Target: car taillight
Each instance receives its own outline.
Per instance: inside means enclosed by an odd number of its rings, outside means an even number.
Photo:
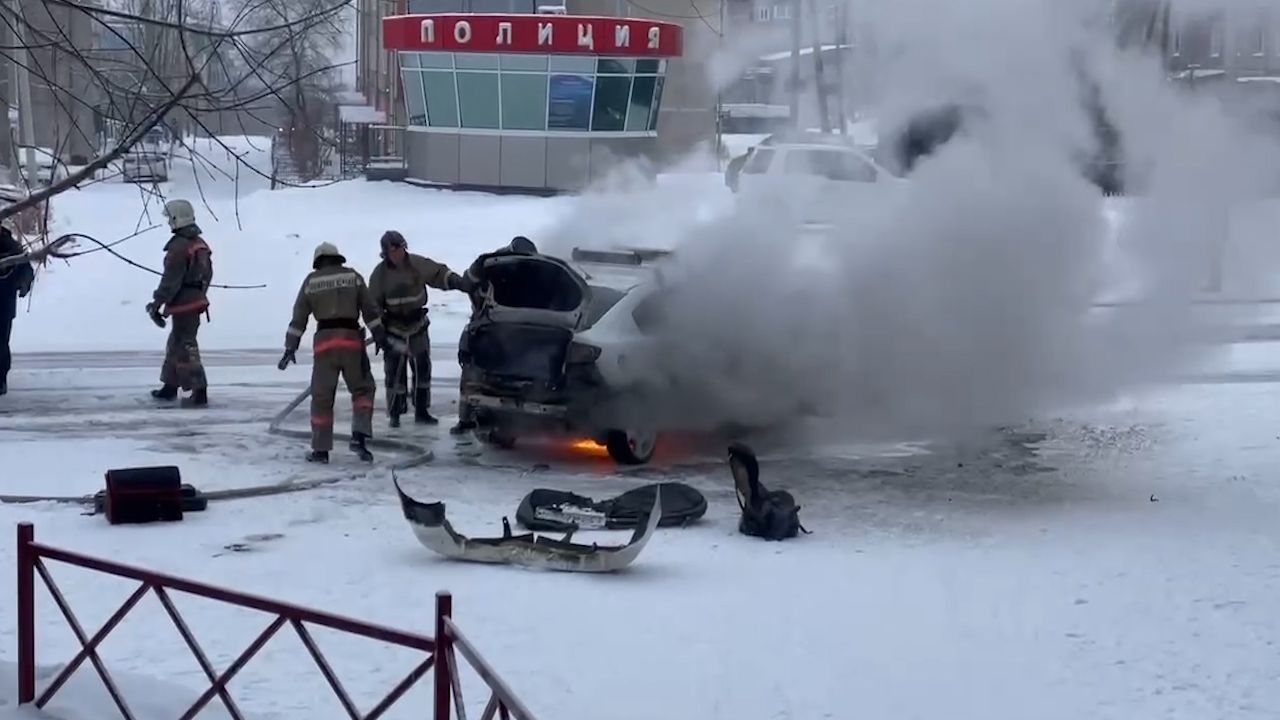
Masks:
[[[568,348],[566,359],[566,363],[579,364],[583,364],[595,362],[601,354],[601,349],[595,346],[577,343],[571,343]]]

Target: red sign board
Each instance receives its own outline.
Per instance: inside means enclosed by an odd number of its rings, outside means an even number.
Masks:
[[[683,28],[679,24],[645,19],[594,16],[486,14],[415,14],[383,18],[384,49],[401,51],[440,51],[444,52],[570,54],[647,57],[678,57],[682,54]]]

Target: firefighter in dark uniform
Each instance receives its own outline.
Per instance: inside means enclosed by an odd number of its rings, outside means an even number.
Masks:
[[[413,401],[415,422],[423,424],[437,424],[438,420],[430,414],[431,394],[431,369],[428,306],[428,289],[470,291],[470,283],[443,264],[424,256],[408,252],[406,239],[400,232],[392,230],[384,233],[380,241],[382,261],[377,265],[370,276],[369,287],[373,302],[380,310],[390,341],[384,357],[385,385],[387,393],[387,410],[391,427],[399,427],[400,415],[407,411],[409,402],[407,383],[410,364],[413,368]]]
[[[491,258],[509,255],[533,255],[538,253],[535,245],[525,236],[515,236],[509,244],[495,251],[481,255],[470,265],[463,277],[470,287],[468,291],[472,306],[471,322],[475,320],[477,315],[483,306],[485,296],[490,292],[490,280],[487,276],[485,264]],[[471,376],[470,367],[462,362],[460,357],[460,382],[459,386],[458,421],[449,431],[454,435],[460,435],[477,427],[473,409],[464,402],[463,394],[465,387]],[[464,338],[467,330],[464,326]],[[463,342],[460,337],[460,349]]]
[[[277,367],[283,371],[295,358],[310,317],[315,315],[317,326],[313,341],[311,424],[311,449],[306,458],[309,462],[327,463],[333,442],[334,406],[339,377],[344,380],[352,399],[352,436],[349,447],[362,461],[371,462],[373,457],[365,442],[371,437],[376,384],[365,348],[365,336],[358,321],[362,317],[377,346],[385,348],[386,336],[377,306],[373,303],[364,279],[357,271],[345,266],[346,260],[333,244],[325,242],[316,247],[313,256],[313,270],[303,282],[296,299],[286,336],[285,352]]]

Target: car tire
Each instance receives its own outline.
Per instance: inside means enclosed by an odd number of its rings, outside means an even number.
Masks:
[[[619,464],[628,465],[639,465],[648,463],[653,456],[657,443],[657,432],[647,432],[612,430],[607,433],[605,445],[612,459]]]
[[[497,428],[492,428],[482,434],[483,439],[486,443],[505,450],[513,449],[517,443],[517,439],[515,435]]]

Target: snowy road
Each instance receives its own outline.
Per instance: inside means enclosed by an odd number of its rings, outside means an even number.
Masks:
[[[304,443],[265,434],[267,420],[305,385],[306,367],[274,370],[275,351],[206,353],[217,393],[208,411],[157,410],[144,396],[155,380],[154,355],[27,356],[20,359],[0,413],[5,492],[91,493],[109,466],[178,463],[186,479],[205,489],[347,474],[349,481],[300,494],[218,504],[178,525],[114,528],[60,504],[0,505],[0,527],[31,519],[47,542],[429,632],[431,594],[443,587],[455,592],[458,622],[541,718],[599,717],[606,702],[609,718],[1014,718],[1272,718],[1280,706],[1280,562],[1280,479],[1280,385],[1188,385],[1082,414],[1031,422],[967,448],[921,444],[771,449],[765,460],[765,482],[795,492],[812,535],[774,546],[735,534],[737,509],[725,470],[714,454],[684,453],[632,472],[552,446],[499,451],[446,435],[453,392],[438,387],[439,428],[402,427],[399,433],[437,451],[437,462],[402,474],[407,489],[422,499],[443,499],[459,532],[491,534],[531,487],[554,487],[605,497],[654,479],[679,479],[703,490],[711,506],[702,524],[661,531],[627,575],[599,578],[448,564],[418,546],[401,518],[386,471],[361,467],[338,452],[336,465],[321,470],[298,462]],[[255,718],[339,718],[319,676],[289,640],[273,641],[231,690]],[[146,614],[128,622],[102,648],[110,666],[200,687],[200,671],[183,655],[178,636]],[[398,679],[408,658],[324,633],[317,641],[337,652],[336,671],[362,704]],[[224,666],[265,621],[257,616],[189,600],[180,604],[217,665]],[[53,570],[87,626],[96,627],[129,591],[125,585],[60,567]],[[67,658],[75,644],[47,600],[41,600],[40,660]],[[425,697],[417,690],[390,718],[418,716]],[[0,618],[0,648],[12,648],[13,616]],[[470,704],[482,701],[473,676],[464,676]],[[2,572],[0,598],[12,596],[12,572]],[[1,543],[0,557],[12,564],[12,544]],[[453,370],[441,348],[440,373]]]
[[[66,503],[0,504],[0,533],[31,520],[41,542],[430,634],[434,593],[453,591],[455,619],[497,671],[542,720],[813,720],[1135,720],[1275,720],[1280,710],[1280,366],[1280,305],[1208,304],[1193,311],[1208,341],[1244,340],[1192,374],[1213,383],[1181,385],[1093,409],[1033,419],[962,446],[917,442],[760,447],[766,486],[794,492],[810,534],[775,545],[737,534],[738,509],[720,448],[667,446],[649,467],[619,469],[595,450],[529,442],[507,452],[446,433],[456,411],[455,348],[436,344],[433,406],[441,426],[387,429],[380,381],[374,432],[432,449],[436,460],[399,474],[407,491],[423,501],[443,500],[458,532],[493,537],[532,487],[557,488],[604,499],[647,482],[676,479],[700,489],[709,501],[706,517],[692,527],[661,529],[628,572],[605,578],[448,563],[419,545],[404,522],[387,467],[397,453],[379,450],[373,466],[357,463],[340,444],[327,468],[302,463],[306,441],[268,434],[268,422],[307,386],[309,357],[282,373],[275,368],[288,314],[317,242],[332,241],[366,274],[377,263],[379,233],[392,226],[407,234],[412,248],[458,269],[519,233],[549,248],[674,240],[735,203],[716,172],[664,177],[655,189],[551,199],[504,197],[354,181],[317,189],[269,191],[201,176],[200,222],[215,248],[218,281],[266,288],[213,293],[214,320],[200,333],[213,390],[209,409],[191,411],[153,402],[164,336],[142,312],[156,281],[101,252],[44,268],[15,325],[11,393],[0,399],[0,495],[80,496],[97,491],[109,468],[175,464],[201,490],[338,481],[302,492],[215,503],[177,523],[115,527]],[[283,633],[268,644],[228,686],[249,720],[323,720],[347,717],[297,639]],[[158,603],[149,596],[98,649],[108,667],[181,685],[189,702],[208,684]],[[420,658],[314,627],[312,634],[363,713]],[[55,228],[114,240],[159,220],[153,208],[140,218],[137,187],[108,182],[55,202]],[[1274,223],[1280,204],[1227,224],[1237,241],[1257,233],[1264,253],[1240,245],[1224,259],[1224,293],[1241,298],[1275,297]],[[217,669],[223,671],[270,620],[176,593],[174,599]],[[49,569],[89,633],[98,629],[134,587],[56,563]],[[0,719],[9,720],[15,627],[14,542],[0,539],[0,656]],[[38,593],[37,661],[44,666],[65,662],[79,646],[42,589]],[[432,293],[433,339],[455,339],[470,310],[460,293]],[[158,264],[164,233],[159,229],[119,247],[127,257]],[[422,718],[430,683],[413,689],[385,718]],[[167,194],[196,196],[193,169],[177,163]],[[172,720],[176,707],[151,712],[145,692],[128,696],[140,720]],[[474,675],[462,673],[469,717],[479,717],[484,699]],[[71,720],[114,716],[104,699],[78,714],[56,712],[50,717]],[[269,169],[267,143],[242,141],[234,146]],[[235,178],[232,156],[202,142],[199,149]],[[1118,227],[1135,204],[1108,200],[1106,210]],[[306,406],[289,416],[287,427],[306,430]],[[582,533],[579,540],[622,541],[621,533]],[[73,678],[102,693],[88,666]],[[347,396],[338,392],[338,424],[346,425]],[[588,220],[591,238],[569,231]]]

